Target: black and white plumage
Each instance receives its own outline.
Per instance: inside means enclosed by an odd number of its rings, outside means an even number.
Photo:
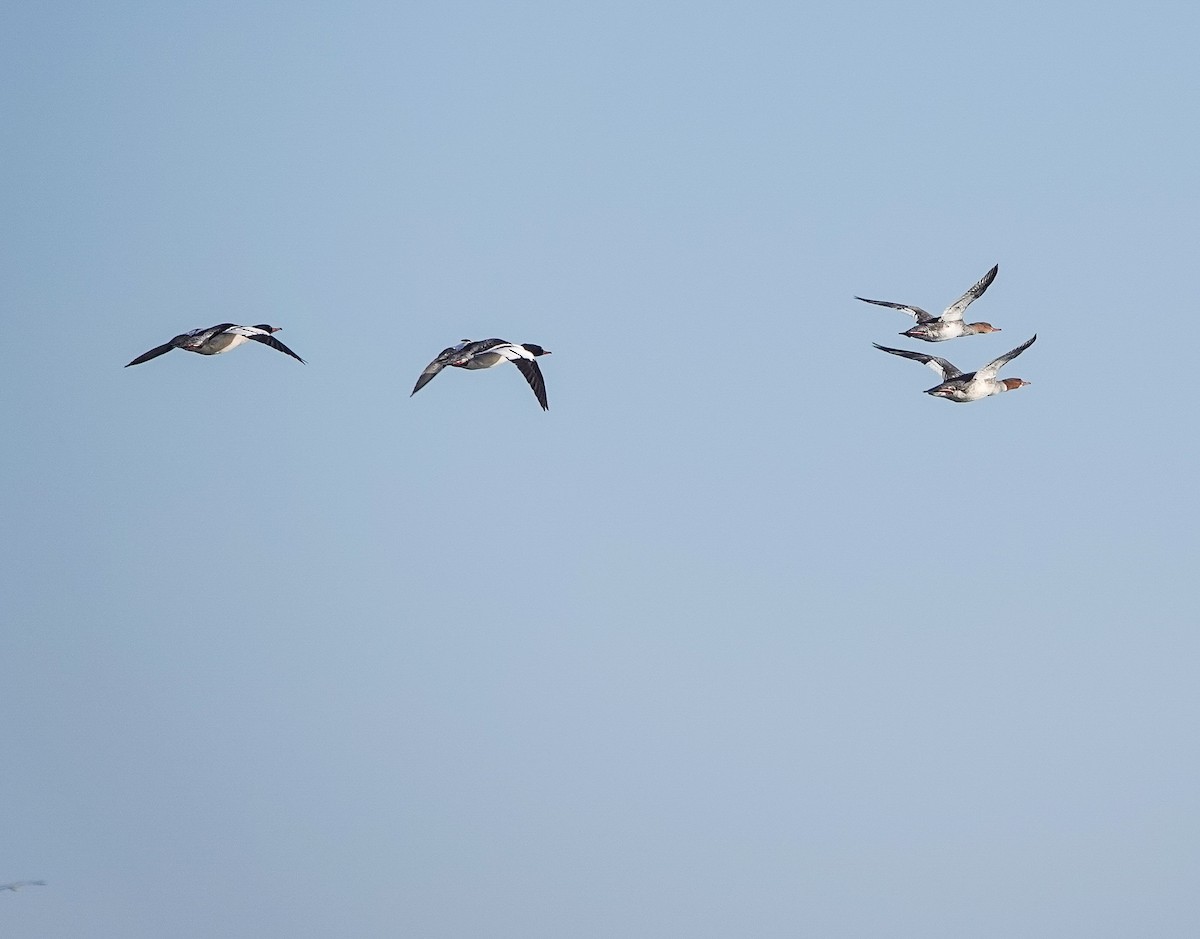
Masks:
[[[177,348],[204,355],[214,355],[229,351],[248,341],[258,342],[284,353],[303,363],[303,359],[272,335],[281,329],[265,324],[246,326],[230,323],[223,323],[212,327],[193,330],[175,337],[167,343],[154,348],[139,356],[124,367],[141,364]]]
[[[414,395],[447,366],[468,369],[478,369],[489,368],[506,361],[511,362],[519,369],[529,384],[543,410],[549,410],[544,380],[536,358],[551,353],[536,344],[517,344],[496,338],[478,341],[466,340],[444,350],[428,365],[419,377],[410,396]]]
[[[994,280],[998,272],[998,265],[994,265],[985,275],[957,300],[946,308],[940,316],[934,316],[923,309],[913,305],[856,297],[860,301],[893,309],[906,313],[916,319],[916,325],[900,334],[913,338],[931,342],[943,341],[963,336],[1001,331],[987,322],[967,324],[963,322],[965,312],[972,302],[981,297]]]
[[[46,882],[42,880],[26,880],[24,881],[18,881],[4,884],[0,884],[0,891],[6,890],[14,892],[26,886],[45,886]]]
[[[1014,378],[999,380],[995,377],[1001,368],[1032,345],[1038,337],[1035,333],[1030,339],[974,372],[964,373],[946,359],[918,352],[892,348],[874,344],[878,350],[916,361],[932,369],[941,379],[939,384],[929,389],[925,393],[959,403],[967,403],[988,396],[1014,390],[1030,383],[1022,379]]]

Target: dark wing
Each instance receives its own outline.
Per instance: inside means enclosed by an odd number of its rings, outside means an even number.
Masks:
[[[176,348],[176,343],[172,341],[154,348],[132,360],[125,367],[141,364],[152,359],[162,355]]]
[[[961,297],[948,307],[941,316],[944,321],[952,321],[961,320],[967,307],[984,293],[996,277],[998,270],[998,264],[993,267]]]
[[[1031,338],[1019,346],[999,357],[980,369],[976,374],[978,378],[990,379],[995,377],[1000,368],[1019,355],[1036,341],[1038,335],[1034,334]]]
[[[910,305],[869,299],[856,296],[855,298],[861,301],[902,311],[910,315],[914,316],[918,324],[927,322],[936,318],[919,307]]]
[[[440,362],[436,360],[429,364],[419,377],[410,396],[414,395],[438,374],[445,366]]]
[[[453,346],[442,351],[433,361],[428,364],[418,379],[410,396],[414,395],[438,374],[447,365],[450,360],[459,350]]]
[[[248,338],[255,341],[269,346],[292,357],[304,365],[304,360],[295,353],[283,343],[270,334],[255,333],[248,335]]]
[[[887,347],[877,344],[873,344],[876,349],[916,361],[927,366],[941,376],[943,382],[959,376],[963,373],[946,359],[918,352]]]
[[[535,359],[516,358],[513,362],[527,380],[543,410],[548,410],[548,405],[546,391],[543,376]]]

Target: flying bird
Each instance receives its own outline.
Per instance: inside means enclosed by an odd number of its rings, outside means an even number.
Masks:
[[[968,306],[985,292],[997,275],[998,269],[996,264],[986,274],[961,297],[948,307],[938,318],[916,306],[859,297],[854,298],[865,302],[898,310],[915,317],[917,325],[899,334],[912,338],[932,342],[943,341],[964,336],[1001,331],[987,322],[967,324],[963,322],[964,313]]]
[[[45,886],[46,882],[42,880],[28,880],[26,881],[18,881],[5,884],[0,884],[0,891],[7,890],[14,892],[26,886]]]
[[[1036,334],[1024,343],[992,361],[976,372],[963,373],[946,359],[918,352],[896,349],[874,344],[875,348],[888,353],[917,361],[929,367],[939,375],[942,382],[924,392],[958,403],[967,403],[989,396],[1017,389],[1031,383],[1018,378],[996,379],[996,375],[1000,369],[1034,343],[1037,338]]]
[[[458,344],[444,350],[427,366],[418,379],[410,396],[414,395],[447,366],[468,369],[478,369],[489,368],[506,361],[512,362],[521,372],[529,384],[543,410],[548,410],[548,406],[544,380],[536,358],[551,353],[536,344],[516,344],[501,339],[493,338],[479,341],[463,340]]]
[[[139,356],[124,367],[141,364],[177,348],[204,355],[214,355],[229,351],[250,340],[261,343],[286,354],[303,363],[303,359],[272,335],[281,329],[265,324],[254,326],[244,326],[231,323],[224,323],[212,327],[193,330],[175,337],[165,344],[158,346]]]

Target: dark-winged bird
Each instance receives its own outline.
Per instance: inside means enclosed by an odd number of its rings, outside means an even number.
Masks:
[[[943,341],[964,336],[1001,331],[986,322],[966,324],[963,320],[965,311],[970,304],[981,296],[996,277],[999,268],[995,265],[961,297],[944,310],[941,315],[936,317],[919,307],[906,304],[856,297],[861,301],[898,310],[915,317],[917,324],[899,335],[931,342]]]
[[[1034,343],[1037,338],[1036,334],[1024,343],[992,361],[976,372],[964,373],[946,359],[913,351],[896,349],[874,344],[876,349],[916,361],[929,367],[937,373],[942,380],[939,384],[925,391],[925,393],[958,403],[967,403],[989,396],[1017,389],[1031,383],[1022,379],[1014,378],[998,380],[995,375],[1006,364]]]
[[[543,377],[536,358],[551,353],[536,344],[517,344],[495,338],[478,341],[464,340],[457,345],[444,350],[427,366],[418,379],[412,393],[413,396],[447,366],[468,369],[478,369],[489,368],[506,361],[512,362],[521,372],[529,384],[543,410],[548,410],[547,396]]]
[[[269,325],[245,326],[229,323],[224,323],[209,328],[197,329],[176,336],[170,341],[139,356],[124,367],[141,364],[177,348],[204,355],[215,355],[229,351],[248,341],[258,342],[284,353],[303,363],[303,359],[272,335],[281,329]]]

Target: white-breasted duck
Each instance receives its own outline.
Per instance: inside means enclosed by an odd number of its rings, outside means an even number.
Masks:
[[[922,363],[936,372],[942,380],[939,384],[925,391],[925,393],[958,403],[967,403],[989,396],[1017,389],[1031,383],[1020,378],[997,379],[996,374],[1004,365],[1019,355],[1036,341],[1037,334],[1017,347],[992,361],[976,372],[963,373],[946,359],[918,352],[896,349],[874,344],[876,349]]]
[[[177,348],[204,355],[214,355],[229,351],[248,341],[258,342],[284,353],[303,363],[303,359],[272,335],[282,329],[268,325],[244,326],[231,323],[223,323],[212,327],[193,330],[175,337],[167,343],[154,348],[139,356],[124,367],[141,364]]]
[[[521,372],[529,384],[543,410],[548,410],[548,406],[544,380],[536,359],[551,352],[535,344],[518,344],[495,338],[477,341],[465,340],[444,350],[427,366],[418,379],[410,396],[415,394],[447,366],[468,369],[480,369],[489,368],[506,361],[512,362]]]
[[[945,309],[941,316],[936,317],[919,307],[886,301],[855,297],[861,301],[902,311],[915,317],[917,325],[899,334],[912,338],[932,342],[943,341],[964,336],[1001,331],[987,322],[965,324],[963,319],[966,308],[984,293],[996,277],[999,268],[995,265],[961,297]]]

